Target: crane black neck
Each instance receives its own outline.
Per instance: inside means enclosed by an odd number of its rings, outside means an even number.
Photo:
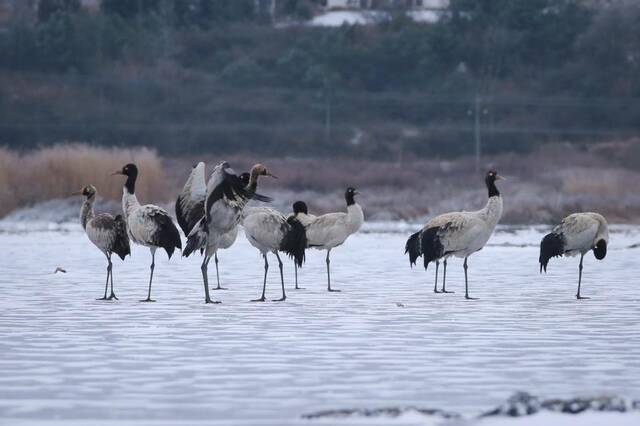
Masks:
[[[127,179],[124,185],[128,192],[128,193],[133,195],[135,191],[135,185],[137,176],[129,175],[127,175]]]
[[[350,206],[355,204],[354,196],[353,192],[347,192],[345,195],[347,206]]]
[[[296,215],[300,213],[307,214],[308,214],[308,209],[306,204],[302,201],[296,201],[293,205],[293,211]]]
[[[495,184],[495,179],[487,179],[486,182],[487,187],[488,191],[488,197],[490,198],[496,196],[500,196],[500,193],[497,188]]]

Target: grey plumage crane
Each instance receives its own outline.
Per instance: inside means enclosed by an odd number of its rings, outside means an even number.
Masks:
[[[347,212],[338,212],[325,214],[317,217],[306,226],[306,234],[308,243],[308,247],[327,251],[326,260],[328,292],[336,292],[341,290],[331,289],[330,264],[330,253],[332,249],[343,244],[349,236],[357,232],[364,222],[363,210],[359,204],[355,202],[355,195],[359,194],[356,189],[349,187],[345,192],[345,198],[347,206]]]
[[[301,201],[297,201],[292,204],[293,212],[288,215],[287,219],[291,217],[295,217],[305,228],[318,217],[308,213],[308,208],[305,202]],[[298,285],[298,266],[296,262],[294,262],[295,280],[295,290],[304,289]]]
[[[248,241],[259,250],[264,259],[264,278],[261,298],[252,301],[265,301],[266,284],[268,267],[267,253],[271,252],[276,255],[279,265],[282,290],[281,298],[273,301],[286,301],[283,273],[283,265],[278,253],[280,251],[284,252],[294,259],[297,266],[303,266],[307,241],[304,226],[294,217],[287,218],[282,214],[274,209],[262,207],[249,207],[245,210],[242,224]]]
[[[205,162],[199,162],[192,170],[187,181],[177,199],[175,206],[176,217],[179,225],[187,237],[193,228],[203,218],[207,191],[207,187],[205,175]],[[218,240],[218,245],[210,247],[207,262],[207,266],[212,254],[215,262],[216,270],[217,287],[212,290],[224,290],[220,283],[219,264],[217,253],[218,249],[227,249],[233,245],[237,237],[237,226],[234,226],[231,230],[223,234]],[[249,173],[243,173],[240,177],[243,185],[246,186],[249,184]],[[203,246],[198,249],[203,253],[207,247]]]
[[[539,261],[540,265],[540,272],[546,271],[549,260],[553,257],[568,256],[575,256],[580,255],[578,289],[577,290],[576,299],[589,299],[580,295],[584,255],[592,250],[596,259],[601,260],[606,257],[609,238],[608,223],[601,214],[589,212],[571,214],[563,219],[560,224],[553,228],[552,232],[546,235],[541,241]]]
[[[220,303],[211,299],[209,292],[207,267],[210,259],[225,240],[231,237],[227,235],[236,228],[241,218],[242,213],[247,203],[251,199],[267,202],[272,199],[256,193],[248,187],[241,177],[236,175],[227,162],[222,162],[216,166],[207,184],[207,194],[204,206],[204,215],[193,228],[188,235],[187,242],[183,255],[188,256],[196,250],[205,248],[206,252],[201,267],[205,297],[205,303]],[[257,165],[252,168],[252,176],[260,174],[269,175],[263,165]]]
[[[503,179],[494,171],[489,171],[484,178],[488,191],[488,201],[483,209],[471,212],[455,212],[443,214],[432,219],[418,232],[410,236],[405,246],[405,254],[409,254],[410,264],[414,265],[418,257],[423,256],[425,270],[430,262],[436,261],[436,282],[433,292],[437,292],[437,270],[440,259],[444,259],[445,273],[446,280],[446,259],[451,256],[464,258],[463,266],[465,275],[465,299],[472,299],[468,293],[467,260],[470,255],[482,249],[493,233],[503,211],[503,200],[494,182]],[[446,292],[444,283],[442,292]]]
[[[130,239],[135,243],[149,248],[152,256],[152,262],[150,266],[150,275],[147,298],[141,302],[155,302],[151,298],[151,292],[152,282],[155,265],[155,253],[158,248],[164,248],[170,259],[176,247],[182,249],[179,232],[168,213],[163,209],[155,205],[140,205],[135,192],[135,186],[138,175],[138,167],[131,163],[126,165],[119,171],[112,173],[116,175],[123,175],[127,177],[123,190],[123,210]]]
[[[113,277],[111,256],[115,252],[123,261],[130,252],[130,245],[125,221],[121,215],[113,216],[107,213],[94,214],[94,205],[97,195],[97,189],[92,185],[87,185],[80,191],[72,195],[83,195],[85,198],[80,211],[80,222],[88,238],[106,257],[108,262],[107,273],[104,296],[96,300],[110,300],[114,299],[118,300],[114,292],[113,285]],[[111,289],[110,296],[107,298],[107,292],[110,281]]]

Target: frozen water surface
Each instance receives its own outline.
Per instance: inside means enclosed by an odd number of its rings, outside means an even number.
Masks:
[[[583,293],[593,299],[576,302],[577,259],[552,259],[547,276],[538,274],[537,246],[545,228],[501,229],[488,247],[470,258],[470,292],[480,300],[465,302],[461,260],[449,261],[448,286],[456,294],[433,294],[433,269],[410,268],[403,251],[406,236],[420,227],[406,224],[372,224],[332,253],[333,283],[342,293],[326,293],[324,252],[310,251],[299,280],[306,290],[294,291],[292,264],[285,263],[288,300],[283,303],[248,303],[260,293],[263,268],[258,252],[240,235],[235,246],[220,253],[222,281],[230,290],[212,292],[224,304],[204,305],[198,257],[168,259],[158,251],[153,294],[157,303],[138,303],[146,294],[150,256],[148,250],[135,245],[131,259],[114,261],[115,290],[121,301],[109,302],[93,300],[103,294],[106,263],[76,225],[3,224],[0,234],[0,287],[2,302],[0,322],[0,424],[255,424],[275,425],[324,423],[302,419],[303,414],[328,409],[411,405],[459,412],[468,418],[495,406],[520,389],[545,397],[613,394],[640,399],[640,300],[638,251],[639,228],[615,226],[608,256],[600,263],[590,254],[585,259]],[[272,299],[280,296],[277,263],[272,257],[267,294]],[[381,421],[385,424],[434,424],[418,415]],[[67,269],[67,274],[52,274],[57,266]],[[215,287],[215,269],[212,261],[209,269]],[[331,419],[330,423],[354,423],[350,420]]]

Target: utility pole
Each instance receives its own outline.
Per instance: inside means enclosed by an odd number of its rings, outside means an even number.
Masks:
[[[329,143],[331,138],[332,115],[331,106],[332,108],[331,101],[331,89],[329,85],[328,79],[325,78],[324,86],[325,114],[325,143]]]
[[[142,0],[137,0],[137,21],[139,26],[141,26],[142,20],[142,11],[143,7],[142,4]]]
[[[481,123],[480,119],[481,111],[481,100],[480,96],[476,94],[474,104],[474,128],[475,150],[475,168],[477,173],[480,169],[481,147]]]

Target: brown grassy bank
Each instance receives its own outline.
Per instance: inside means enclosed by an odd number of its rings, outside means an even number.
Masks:
[[[263,179],[260,191],[276,197],[276,206],[288,212],[290,203],[297,199],[304,199],[315,213],[345,208],[341,193],[349,185],[358,187],[363,194],[361,200],[368,218],[416,220],[451,210],[473,210],[485,205],[486,191],[482,180],[485,171],[493,167],[509,179],[499,185],[505,200],[503,223],[552,223],[575,211],[598,211],[606,215],[612,222],[640,223],[640,198],[633,190],[640,187],[640,139],[602,144],[587,148],[561,143],[550,145],[529,155],[509,154],[484,159],[480,172],[476,172],[473,158],[462,158],[452,161],[436,159],[407,160],[403,162],[386,162],[346,159],[316,159],[262,158],[251,155],[224,157],[238,170],[246,170],[255,162],[262,162],[281,179],[275,180]],[[169,180],[182,182],[193,162],[203,160],[212,165],[224,158],[218,157],[167,160],[168,169],[179,174]]]
[[[121,195],[122,178],[111,177],[110,173],[130,161],[136,162],[141,170],[138,194],[142,202],[172,203],[195,162],[205,160],[210,168],[223,159],[229,161],[237,171],[247,170],[254,162],[263,162],[270,171],[279,176],[278,180],[265,179],[261,181],[260,191],[275,198],[274,207],[288,211],[292,202],[298,199],[306,200],[313,212],[320,213],[344,208],[342,195],[346,186],[355,186],[362,191],[361,202],[369,219],[398,219],[413,220],[452,210],[471,210],[483,206],[486,196],[482,179],[485,168],[495,168],[509,179],[500,185],[505,201],[504,223],[551,223],[574,211],[600,211],[613,222],[640,223],[640,196],[636,194],[636,188],[640,188],[640,140],[595,145],[587,149],[565,144],[556,144],[527,155],[504,155],[484,159],[481,172],[475,172],[473,159],[469,158],[447,161],[437,159],[390,162],[333,158],[303,159],[277,157],[267,158],[249,154],[244,155],[189,158],[160,158],[151,150],[104,149],[80,145],[62,145],[21,154],[5,149],[0,151],[0,217],[15,209],[49,199],[64,197],[88,182],[96,185],[103,198],[118,200]]]
[[[0,218],[17,208],[56,198],[66,198],[86,184],[92,184],[97,187],[100,195],[108,199],[120,198],[123,178],[111,176],[112,171],[120,170],[127,162],[135,162],[146,171],[140,177],[138,185],[139,191],[155,198],[161,198],[167,185],[162,166],[162,160],[150,149],[106,149],[77,144],[69,144],[45,148],[21,154],[7,149],[0,148]]]

